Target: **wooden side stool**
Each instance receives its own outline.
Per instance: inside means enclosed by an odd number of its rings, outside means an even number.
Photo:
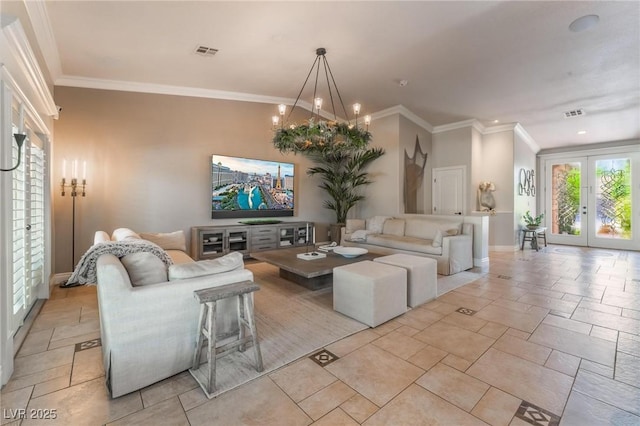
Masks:
[[[238,350],[244,352],[247,343],[251,342],[254,348],[256,369],[259,372],[263,371],[263,364],[254,317],[252,293],[260,289],[258,285],[250,280],[236,283],[194,291],[194,295],[201,304],[199,320],[198,338],[193,360],[192,367],[189,371],[199,384],[208,398],[212,398],[216,390],[216,360],[221,357],[233,351]],[[218,300],[224,299],[237,296],[238,308],[238,321],[239,331],[236,340],[216,348],[216,341],[218,337],[216,331],[216,304]],[[207,363],[201,365],[202,348],[206,339],[207,343]],[[250,332],[246,335],[245,328]],[[225,338],[230,336],[220,336]]]
[[[546,234],[546,227],[541,227],[534,229],[522,228],[523,233],[523,237],[521,245],[521,250],[524,250],[524,245],[527,241],[531,242],[531,248],[538,251],[539,249],[538,239],[542,239],[545,247],[547,247]]]

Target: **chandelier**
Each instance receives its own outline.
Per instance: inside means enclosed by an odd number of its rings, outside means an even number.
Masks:
[[[281,103],[278,107],[279,114],[272,117],[274,133],[273,144],[282,152],[323,152],[328,150],[353,149],[365,148],[371,139],[371,135],[368,130],[371,119],[370,114],[364,117],[364,128],[359,127],[358,119],[361,111],[361,104],[357,103],[353,104],[353,112],[355,117],[354,124],[352,124],[346,109],[327,60],[325,48],[317,48],[316,57],[292,107],[287,115],[287,106]],[[315,69],[315,79],[311,110],[311,117],[302,124],[287,124],[289,117],[297,105],[310,77]],[[333,116],[333,120],[323,120],[321,116],[323,99],[317,96],[319,78],[321,74],[321,66],[324,71]],[[339,122],[335,107],[336,98],[342,108],[346,121]]]

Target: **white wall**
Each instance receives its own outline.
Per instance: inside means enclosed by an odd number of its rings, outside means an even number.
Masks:
[[[522,216],[530,209],[532,216],[537,214],[536,200],[538,196],[542,197],[543,194],[536,179],[536,196],[524,194],[520,196],[518,190],[520,170],[534,170],[537,177],[539,169],[537,167],[536,154],[526,142],[517,130],[514,134],[513,150],[514,154],[513,158],[514,210],[514,240],[517,246],[520,240],[520,230],[524,223]]]
[[[467,197],[464,215],[468,215],[475,207],[475,186],[472,182],[472,130],[470,126],[457,129],[434,133],[432,141],[433,163],[433,168],[449,167],[454,166],[465,166],[467,171],[465,184],[467,189]]]

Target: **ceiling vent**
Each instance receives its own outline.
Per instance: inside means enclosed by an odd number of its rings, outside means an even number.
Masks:
[[[195,53],[202,56],[214,56],[218,51],[218,49],[212,48],[205,46],[199,46],[195,49]]]
[[[569,118],[583,116],[585,115],[585,113],[583,109],[575,109],[577,110],[573,110],[565,112],[564,113],[565,118]]]

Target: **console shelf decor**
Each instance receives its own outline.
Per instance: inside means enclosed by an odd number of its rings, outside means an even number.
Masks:
[[[217,257],[233,252],[239,252],[248,258],[252,252],[313,245],[315,240],[314,224],[310,222],[283,222],[274,224],[207,226],[191,227],[191,256],[196,260],[209,259]]]

